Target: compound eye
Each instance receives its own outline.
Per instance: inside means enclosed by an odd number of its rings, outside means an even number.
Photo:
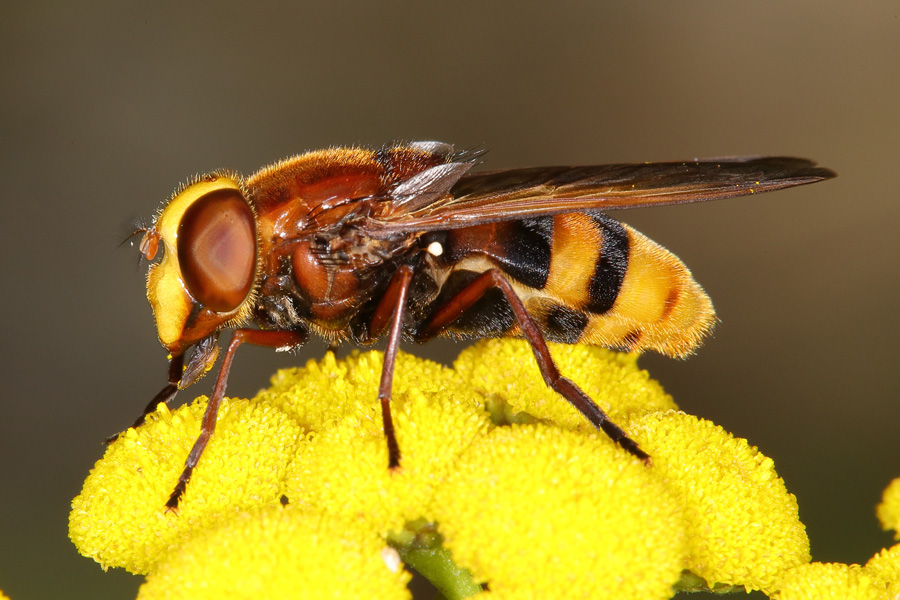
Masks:
[[[183,280],[190,294],[204,306],[216,312],[225,313],[237,309],[249,295],[254,280],[257,248],[254,215],[249,205],[240,192],[234,189],[223,189],[207,193],[196,200],[184,213],[178,227],[177,250]]]

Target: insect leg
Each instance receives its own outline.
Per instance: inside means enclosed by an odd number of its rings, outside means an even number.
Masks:
[[[219,406],[224,396],[228,377],[236,349],[244,342],[256,345],[277,348],[300,346],[307,338],[307,333],[303,331],[236,329],[225,353],[222,364],[201,424],[201,431],[186,460],[178,482],[166,503],[167,511],[177,510],[178,505],[195,468],[214,431]]]
[[[172,402],[178,391],[178,384],[181,379],[184,360],[184,355],[182,354],[177,356],[173,356],[170,361],[168,376],[168,383],[148,404],[143,411],[129,428],[136,428],[142,425],[149,414],[155,411],[159,404]],[[117,433],[106,439],[107,444],[111,443],[117,439],[121,434]]]
[[[384,431],[388,447],[389,459],[388,469],[397,469],[400,463],[400,452],[395,433],[390,408],[394,370],[399,343],[402,332],[403,315],[410,285],[413,275],[413,268],[407,264],[399,267],[377,307],[370,322],[369,333],[372,338],[378,337],[384,330],[392,313],[379,390],[379,398],[381,405]]]
[[[185,367],[184,353],[171,357],[168,378],[168,385],[161,390],[151,401],[130,428],[137,428],[145,422],[147,415],[155,411],[158,406],[163,403],[169,404],[174,398],[178,391],[192,385],[212,367],[216,360],[219,350],[217,343],[218,332],[202,340],[196,345]],[[107,444],[116,440],[120,434],[116,434],[107,439]]]
[[[143,412],[136,420],[132,427],[137,427],[143,424],[147,415],[155,411],[159,404],[164,403],[168,404],[176,396],[178,389],[178,384],[182,376],[183,365],[184,361],[184,355],[182,354],[177,356],[173,356],[170,362],[168,376],[168,383],[150,402],[146,407]]]
[[[421,334],[425,338],[431,338],[458,318],[490,289],[499,288],[507,298],[524,336],[531,346],[543,378],[547,385],[559,393],[584,415],[594,427],[603,431],[614,441],[626,450],[646,463],[650,462],[650,457],[618,426],[612,422],[603,410],[571,380],[562,376],[553,361],[548,348],[537,324],[531,316],[509,282],[499,269],[489,269],[473,281],[445,304],[441,306],[427,322]]]

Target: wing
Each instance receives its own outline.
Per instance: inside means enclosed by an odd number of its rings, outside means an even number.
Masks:
[[[687,162],[651,163],[572,167],[541,167],[466,174],[471,162],[446,163],[437,167],[433,174],[421,174],[422,194],[416,194],[417,182],[404,186],[402,197],[396,197],[367,223],[371,231],[445,230],[492,222],[550,215],[592,209],[606,210],[685,203],[747,195],[807,184],[835,177],[835,173],[805,159],[789,157],[745,157]]]

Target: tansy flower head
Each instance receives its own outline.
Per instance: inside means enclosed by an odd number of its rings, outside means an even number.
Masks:
[[[487,431],[491,423],[484,407],[484,398],[467,387],[453,371],[434,363],[402,354],[398,358],[391,407],[398,443],[402,453],[401,468],[393,472],[387,469],[388,457],[377,391],[382,367],[382,353],[367,352],[337,363],[331,359],[302,371],[285,371],[276,376],[274,388],[261,394],[260,400],[278,394],[277,401],[291,414],[302,415],[313,430],[308,443],[301,447],[287,474],[284,493],[292,502],[327,512],[367,519],[385,531],[400,530],[406,521],[423,517],[423,508],[436,488],[454,468],[459,453]],[[339,417],[334,410],[322,422],[314,423],[309,415],[322,415],[320,394],[307,395],[302,391],[307,384],[318,390],[337,380],[333,385],[341,392],[335,400],[357,408]]]
[[[438,489],[430,511],[457,562],[473,571],[477,580],[489,583],[492,597],[541,598],[563,597],[640,599],[669,598],[683,567],[686,552],[682,514],[676,499],[642,463],[617,447],[602,434],[586,434],[538,424],[497,428],[468,448],[444,483]]]
[[[713,423],[675,411],[634,416],[625,427],[653,458],[652,471],[679,499],[686,516],[689,553],[685,568],[705,580],[710,588],[721,586],[739,586],[771,592],[783,570],[809,561],[809,545],[804,525],[799,521],[797,502],[774,471],[773,461],[760,453],[743,439],[735,438]]]
[[[401,578],[371,556],[397,559],[385,540],[452,596],[464,598],[480,590],[476,582],[488,583],[486,597],[568,597],[669,598],[685,569],[704,579],[702,585],[775,590],[784,571],[808,560],[808,544],[793,500],[765,457],[712,424],[675,411],[671,398],[635,364],[635,357],[593,348],[553,345],[552,352],[562,373],[583,387],[654,459],[648,468],[591,427],[577,411],[542,382],[528,344],[516,339],[480,343],[462,353],[453,370],[403,354],[397,357],[391,409],[402,456],[400,468],[390,472],[377,393],[383,359],[380,352],[361,353],[338,361],[333,356],[276,374],[272,386],[253,399],[224,401],[216,429],[175,515],[164,510],[197,433],[206,399],[170,413],[163,405],[143,426],[121,435],[91,473],[73,507],[69,530],[79,550],[103,564],[149,574],[143,597],[173,596],[179,587],[201,598],[200,583],[212,590],[246,590],[260,597],[295,596],[326,581],[357,596],[390,597]],[[356,589],[355,568],[380,580]],[[416,550],[414,541],[424,537],[435,544]],[[276,587],[264,587],[264,579],[280,579]]]
[[[551,421],[559,426],[586,431],[593,429],[589,422],[574,407],[546,385],[541,376],[530,346],[519,339],[484,340],[463,351],[454,363],[454,369],[463,377],[467,384],[488,398],[490,409],[496,420],[503,422],[527,422],[534,419]],[[636,366],[637,355],[617,352],[597,347],[549,343],[555,363],[562,374],[580,386],[615,422],[632,413],[665,410],[677,408],[671,398],[649,374]]]
[[[851,565],[836,563],[810,563],[795,567],[785,574],[781,583],[780,592],[773,596],[779,600],[889,600],[874,583],[873,578],[858,565]]]
[[[301,430],[284,412],[272,406],[243,400],[228,400],[222,403],[215,433],[190,481],[177,514],[165,512],[165,504],[181,473],[185,459],[199,432],[207,398],[202,398],[171,413],[163,403],[140,428],[127,430],[107,448],[107,452],[90,473],[79,496],[74,500],[69,525],[71,538],[82,554],[92,557],[104,567],[122,567],[133,573],[148,573],[162,555],[173,550],[195,534],[249,507],[278,504],[288,457],[292,455]]]
[[[900,543],[878,553],[865,564],[864,569],[873,579],[880,588],[884,590],[886,597],[894,600],[900,597]]]
[[[877,507],[876,514],[884,530],[894,530],[896,539],[900,539],[900,477],[893,480],[883,492],[882,501]]]
[[[379,352],[354,353],[342,360],[337,360],[330,351],[321,361],[309,360],[305,367],[279,370],[273,377],[269,388],[261,391],[255,398],[256,402],[270,403],[283,409],[308,431],[323,431],[348,416],[366,415],[374,424],[381,424],[380,404],[376,401],[384,356]],[[393,390],[394,399],[402,398],[412,389],[426,394],[448,387],[457,387],[454,373],[436,363],[420,359],[400,352],[396,363]]]
[[[293,507],[271,506],[236,515],[217,526],[200,531],[176,551],[169,553],[148,578],[138,594],[139,600],[173,600],[291,598],[340,600],[346,598],[408,599],[410,595],[406,585],[410,576],[391,557],[396,555],[378,534],[360,522],[302,511]]]

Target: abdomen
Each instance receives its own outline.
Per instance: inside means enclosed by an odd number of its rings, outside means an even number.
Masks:
[[[494,223],[449,231],[443,239],[445,274],[438,297],[428,309],[433,310],[465,287],[470,281],[491,267],[503,271],[548,340],[569,343],[582,343],[636,351],[651,349],[670,356],[683,356],[693,351],[715,323],[715,315],[710,300],[681,261],[670,252],[633,229],[596,211]],[[484,337],[517,336],[521,334],[506,300],[499,290],[491,290],[442,333],[455,337]]]

